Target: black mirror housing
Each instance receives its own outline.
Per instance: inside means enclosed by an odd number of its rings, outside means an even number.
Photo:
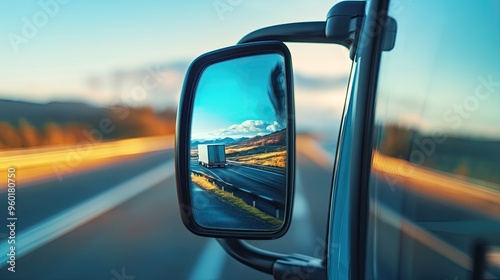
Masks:
[[[291,55],[287,47],[280,41],[268,41],[242,44],[214,51],[200,56],[190,65],[185,78],[177,115],[175,163],[178,199],[182,221],[189,230],[198,235],[219,238],[258,239],[275,239],[285,234],[290,225],[293,201],[295,173],[295,127]],[[200,133],[219,120],[199,116],[199,112],[210,109],[205,100],[215,99],[220,104],[228,103],[232,106],[241,106],[240,110],[242,115],[250,108],[255,99],[262,100],[263,93],[269,96],[268,105],[258,107],[259,112],[265,108],[276,108],[272,112],[262,113],[268,116],[275,115],[277,120],[267,123],[253,120],[251,128],[242,132],[254,131],[254,135],[236,134],[233,124],[231,130],[215,130],[228,133],[225,138],[218,138],[209,133]],[[264,153],[280,156],[280,164],[246,162],[248,151],[257,151],[260,158]],[[216,165],[207,158],[207,146],[226,146]],[[282,99],[273,97],[272,91],[276,92],[276,81],[261,79],[263,71],[270,77],[278,73]],[[229,92],[228,85],[241,77],[246,80],[245,86],[233,87]],[[223,110],[215,109],[213,113],[218,112],[227,122],[229,114],[225,115]],[[235,173],[253,181],[247,184]],[[240,102],[231,102],[227,99],[240,98]],[[238,220],[243,214],[251,218]],[[256,69],[256,61],[262,61]],[[255,123],[261,125],[258,132]],[[264,83],[268,92],[263,92]],[[276,59],[279,63],[271,67]],[[248,125],[249,119],[242,124]],[[232,137],[228,143],[228,135]],[[229,97],[234,92],[235,97]],[[242,212],[237,215],[232,212]]]

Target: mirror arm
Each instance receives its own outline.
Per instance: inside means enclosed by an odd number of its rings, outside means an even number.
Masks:
[[[342,1],[332,7],[327,16],[327,20],[323,22],[303,22],[277,25],[264,28],[255,31],[248,34],[239,41],[238,44],[260,41],[276,40],[286,42],[323,43],[339,44],[350,50],[350,57],[353,61],[354,58],[362,22],[365,11],[365,1]]]
[[[300,22],[298,23],[294,23],[271,26],[254,31],[248,34],[239,41],[238,44],[260,41],[278,40],[284,42],[293,42],[316,43],[332,43],[332,41],[327,38],[325,32],[326,22]]]
[[[242,240],[236,239],[217,239],[217,240],[227,253],[240,262],[248,266],[265,273],[273,275],[273,270],[274,264],[277,260],[286,258],[288,255],[276,253],[264,250],[258,248],[253,246]]]
[[[323,260],[303,255],[297,254],[286,255],[263,250],[253,246],[242,240],[236,239],[217,239],[220,244],[228,254],[240,262],[248,266],[265,273],[273,275],[275,279],[288,279],[291,277],[297,277],[300,279],[327,279],[327,275]]]

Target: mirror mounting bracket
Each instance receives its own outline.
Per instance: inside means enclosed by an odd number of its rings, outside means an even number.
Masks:
[[[293,254],[288,256],[284,259],[280,259],[275,262],[273,271],[273,275],[275,279],[310,279],[327,280],[327,271],[325,265],[325,261],[323,260],[308,256],[297,254]]]
[[[263,250],[255,247],[241,240],[235,239],[217,239],[220,244],[228,254],[242,263],[259,271],[273,275],[275,279],[288,279],[291,277],[298,277],[298,279],[327,279],[327,275],[323,260],[303,255],[297,254],[286,255]]]

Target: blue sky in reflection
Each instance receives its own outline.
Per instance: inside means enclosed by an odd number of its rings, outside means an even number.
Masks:
[[[270,73],[275,66],[284,64],[283,56],[276,54],[265,54],[256,56],[246,57],[225,61],[207,67],[201,77],[196,91],[192,124],[192,139],[208,139],[230,137],[251,137],[261,134],[267,134],[283,128],[277,121],[276,115],[268,94],[270,82]]]

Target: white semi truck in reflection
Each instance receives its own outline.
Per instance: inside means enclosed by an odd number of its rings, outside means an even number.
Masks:
[[[220,167],[224,168],[226,163],[225,150],[225,144],[198,144],[198,164],[209,168],[216,167]]]

